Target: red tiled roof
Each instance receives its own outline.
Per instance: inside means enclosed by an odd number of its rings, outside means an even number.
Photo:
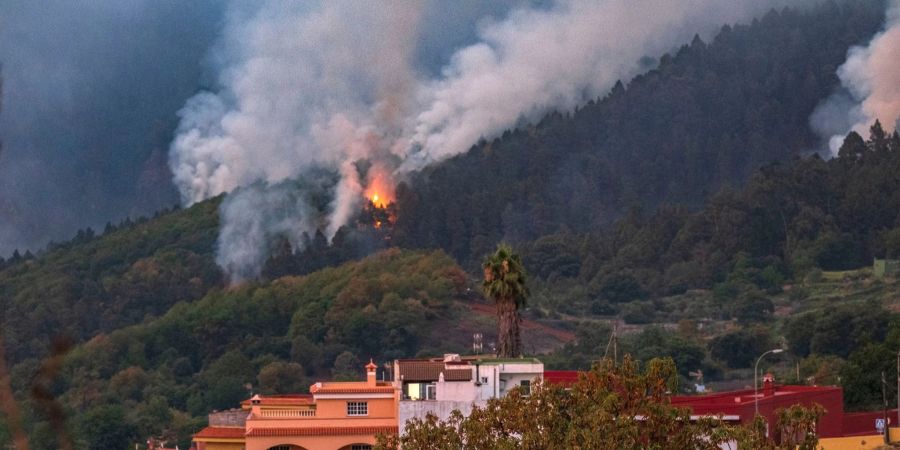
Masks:
[[[202,430],[193,436],[195,439],[200,438],[243,438],[245,434],[244,428],[232,427],[207,427]]]
[[[285,395],[260,396],[259,399],[261,405],[287,405],[291,406],[300,405],[310,405],[315,403],[311,394],[287,394]],[[252,400],[248,399],[241,402],[241,405],[245,406],[249,406]]]
[[[446,363],[442,361],[400,360],[398,362],[400,375],[405,382],[432,381],[438,381],[440,373],[444,373],[444,381],[470,381],[472,378],[472,370],[467,367],[472,367],[467,363]],[[468,368],[460,368],[449,369],[446,365],[461,366]]]
[[[357,394],[380,393],[393,393],[395,389],[391,386],[354,387],[324,387],[318,388],[314,386],[310,390],[316,394]]]
[[[295,427],[287,428],[262,428],[250,429],[245,436],[250,437],[270,437],[274,436],[278,437],[289,436],[323,436],[346,435],[391,434],[398,434],[399,430],[397,426],[359,426],[357,427],[322,427],[300,428]]]
[[[544,371],[543,378],[546,383],[551,384],[557,384],[567,386],[574,384],[578,379],[579,371]]]

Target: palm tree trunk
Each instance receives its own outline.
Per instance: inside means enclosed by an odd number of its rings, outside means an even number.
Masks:
[[[498,346],[498,357],[504,358],[517,357],[521,356],[521,351],[522,345],[520,331],[520,318],[515,300],[510,298],[505,298],[497,302],[497,312],[499,325]]]

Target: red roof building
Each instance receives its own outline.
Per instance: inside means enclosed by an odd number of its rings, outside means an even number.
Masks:
[[[843,392],[840,386],[777,385],[771,375],[767,374],[758,392],[748,389],[721,392],[702,395],[672,396],[670,401],[673,405],[690,409],[695,416],[721,416],[724,420],[735,423],[744,424],[751,422],[755,416],[757,404],[761,415],[773,424],[777,421],[776,410],[799,404],[806,406],[818,404],[825,408],[825,415],[820,419],[817,430],[820,437],[863,436],[877,434],[875,427],[876,419],[883,419],[884,412],[845,413],[843,405]],[[568,386],[577,382],[579,371],[545,371],[544,378],[547,383]],[[897,409],[887,411],[888,422],[892,425],[897,424]]]

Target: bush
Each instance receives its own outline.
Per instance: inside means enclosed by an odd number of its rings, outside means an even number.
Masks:
[[[750,368],[758,356],[773,346],[771,339],[767,332],[760,330],[741,330],[719,336],[711,340],[708,345],[711,357],[726,364],[730,368]]]
[[[622,305],[620,309],[623,320],[629,324],[647,324],[652,323],[655,319],[655,311],[652,305],[652,302],[633,302]]]

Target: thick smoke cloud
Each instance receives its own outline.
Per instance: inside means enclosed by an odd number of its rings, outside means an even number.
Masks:
[[[267,2],[257,9],[232,11],[219,52],[219,89],[193,97],[180,113],[182,121],[169,158],[183,201],[188,204],[228,191],[235,197],[259,197],[259,188],[300,176],[310,169],[330,170],[338,176],[332,201],[325,210],[315,210],[329,239],[353,215],[373,179],[358,168],[371,164],[395,178],[469,149],[479,138],[491,138],[523,121],[534,119],[551,110],[569,110],[606,92],[616,81],[636,74],[641,57],[661,54],[689,41],[694,32],[707,36],[724,24],[746,20],[786,1],[723,2],[716,0],[641,0],[569,1],[513,8],[505,15],[481,19],[476,40],[454,51],[438,72],[419,64],[417,44],[429,33],[452,34],[439,23],[420,24],[436,3],[386,2],[324,2],[318,5]],[[223,229],[242,230],[246,242],[264,242],[281,229],[283,221],[254,221],[252,226],[235,226],[247,217],[268,217],[268,204],[285,205],[270,198],[260,202],[232,200],[222,205]],[[219,243],[219,261],[237,279],[256,275],[265,256],[265,246],[231,245],[236,233],[221,233]],[[308,224],[309,208],[298,208],[292,220]]]
[[[223,8],[217,1],[143,0],[42,1],[6,0],[0,2],[0,61],[4,83],[4,106],[0,121],[0,140],[4,141],[0,159],[0,256],[7,256],[15,248],[39,248],[51,240],[65,240],[74,235],[76,229],[90,226],[102,229],[104,222],[142,215],[176,204],[178,200],[167,165],[167,151],[178,118],[175,114],[200,87],[204,56],[219,34]]]
[[[647,55],[658,56],[678,45],[688,42],[694,33],[709,34],[723,24],[747,19],[781,2],[724,2],[712,0],[694,0],[675,2],[662,0],[561,1],[549,10],[520,9],[515,11],[505,20],[484,26],[481,35],[482,41],[457,51],[444,71],[444,77],[430,82],[424,89],[425,107],[415,118],[411,136],[414,152],[404,165],[404,169],[415,169],[466,150],[481,137],[492,137],[524,119],[534,119],[551,110],[569,110],[606,93],[617,80],[626,80],[637,73],[639,59]]]
[[[847,133],[854,130],[865,138],[870,126],[878,119],[887,132],[897,129],[900,118],[900,0],[892,0],[887,11],[885,29],[874,37],[867,46],[850,48],[846,62],[839,68],[837,73],[842,83],[842,88],[819,106],[810,119],[813,127],[823,138],[828,139],[828,146],[832,156],[836,155]]]
[[[273,245],[281,238],[285,238],[296,247],[300,247],[324,225],[321,221],[323,210],[322,200],[333,197],[337,180],[327,173],[313,171],[305,174],[300,180],[289,180],[271,185],[260,182],[243,188],[235,194],[227,196],[223,202],[217,263],[230,275],[233,282],[257,276]],[[251,210],[255,214],[246,214]]]

